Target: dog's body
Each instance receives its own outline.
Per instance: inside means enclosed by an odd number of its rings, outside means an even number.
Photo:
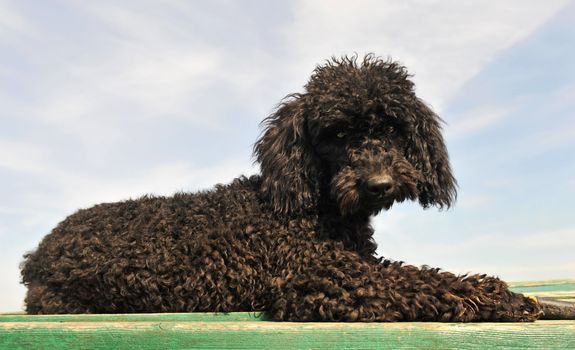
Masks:
[[[255,155],[261,166],[261,175],[237,179],[228,185],[219,185],[212,191],[163,197],[147,197],[80,210],[57,226],[25,260],[22,279],[29,289],[26,301],[28,313],[115,313],[119,312],[264,311],[275,320],[317,321],[388,321],[411,320],[437,321],[534,320],[541,314],[541,307],[535,300],[510,292],[503,281],[482,275],[460,276],[430,268],[419,268],[376,258],[369,218],[398,201],[417,200],[425,207],[451,205],[455,197],[455,185],[439,126],[440,119],[416,97],[404,67],[369,56],[360,63],[353,59],[334,60],[316,69],[303,94],[292,95],[266,120],[265,131],[255,146]]]

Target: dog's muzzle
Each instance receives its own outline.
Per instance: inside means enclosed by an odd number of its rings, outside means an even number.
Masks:
[[[416,198],[418,193],[417,184],[421,177],[418,171],[402,156],[395,150],[374,147],[362,149],[351,154],[350,164],[342,168],[335,176],[332,181],[332,196],[337,200],[340,211],[343,215],[350,215],[360,212],[365,212],[373,215],[383,209],[388,210],[394,203]]]

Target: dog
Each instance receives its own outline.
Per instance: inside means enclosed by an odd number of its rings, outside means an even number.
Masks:
[[[261,174],[236,179],[226,185],[216,185],[213,190],[196,193],[178,193],[171,197],[145,197],[80,210],[65,219],[43,239],[36,250],[27,254],[22,265],[22,281],[27,286],[26,311],[31,314],[167,312],[215,312],[262,311],[268,319],[283,321],[532,321],[542,316],[542,307],[538,300],[514,293],[499,278],[476,274],[459,276],[430,267],[417,267],[377,257],[370,217],[400,201],[418,201],[422,207],[449,208],[456,199],[456,185],[441,131],[442,120],[416,95],[407,70],[397,62],[368,55],[361,59],[355,57],[333,58],[315,69],[303,93],[288,95],[263,123],[264,131],[254,145],[254,155],[261,168]]]

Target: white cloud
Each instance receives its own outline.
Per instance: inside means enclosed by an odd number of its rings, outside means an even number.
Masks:
[[[26,19],[24,15],[14,8],[13,3],[18,3],[15,1],[2,1],[0,4],[0,36],[1,40],[13,41],[13,39],[9,37],[15,33],[25,33],[31,31],[33,28],[31,22]]]
[[[575,123],[570,122],[554,128],[550,128],[537,134],[535,138],[534,147],[530,148],[530,152],[523,153],[526,155],[537,155],[561,147],[575,144]]]
[[[146,101],[155,113],[180,111],[184,108],[183,104],[190,96],[193,90],[201,88],[217,70],[221,64],[220,55],[215,52],[201,53],[184,52],[177,54],[172,51],[161,55],[143,59],[128,66],[108,85],[115,94],[134,99],[137,103]]]
[[[72,208],[94,204],[101,202],[108,202],[121,200],[129,198],[136,198],[145,194],[164,195],[171,195],[178,191],[193,191],[212,188],[216,183],[228,183],[234,178],[243,174],[248,175],[256,172],[247,160],[227,159],[207,167],[197,167],[183,162],[167,163],[156,166],[138,177],[122,179],[105,179],[90,177],[85,174],[78,176],[71,174],[66,178],[56,179],[60,184],[60,190],[64,197],[63,202],[67,204],[66,207]]]
[[[510,235],[504,232],[492,234],[486,234],[465,240],[465,239],[445,245],[440,244],[428,247],[439,254],[455,251],[465,253],[472,253],[478,250],[485,249],[510,252],[513,250],[517,251],[536,250],[544,251],[553,249],[562,250],[571,250],[575,251],[575,228],[565,228],[557,230],[527,233],[519,236],[515,235]]]
[[[439,110],[450,96],[472,77],[499,52],[526,37],[561,8],[567,1],[526,1],[519,0],[491,3],[451,1],[405,1],[401,2],[370,0],[360,1],[307,1],[299,0],[294,8],[294,25],[286,30],[286,36],[298,54],[304,57],[303,62],[316,62],[331,55],[372,52],[381,55],[390,55],[404,63],[415,76],[420,95]]]
[[[28,75],[26,71],[19,72],[21,79],[26,80],[28,93],[35,95],[31,104],[29,100],[9,99],[3,101],[5,111],[21,118],[37,121],[86,145],[117,142],[123,136],[115,127],[119,122],[161,119],[167,117],[184,119],[201,129],[217,130],[228,127],[226,121],[235,110],[253,110],[254,126],[269,113],[278,101],[277,93],[269,83],[275,82],[274,71],[287,63],[276,59],[263,47],[249,48],[251,55],[238,56],[231,47],[214,45],[200,33],[192,33],[185,17],[177,12],[183,5],[177,2],[170,2],[174,7],[159,5],[148,5],[136,8],[125,3],[85,3],[75,8],[76,14],[99,30],[87,31],[80,43],[76,37],[56,38],[52,32],[39,30],[18,47],[19,53],[33,65],[37,74]],[[259,28],[243,28],[238,31],[257,32]],[[284,75],[279,68],[278,81],[282,81]],[[79,45],[77,52],[69,48]],[[94,41],[89,46],[84,43]],[[233,103],[241,104],[234,108]]]
[[[557,279],[572,278],[575,274],[575,262],[563,262],[559,263],[547,260],[543,261],[540,259],[534,258],[531,262],[526,264],[518,263],[496,264],[497,265],[485,264],[477,266],[469,266],[469,271],[484,271],[497,276],[507,281],[532,281]],[[463,270],[461,273],[465,273]]]
[[[423,247],[414,247],[412,254],[428,255],[429,261],[442,261],[444,269],[462,273],[471,272],[478,273],[485,272],[499,275],[509,280],[564,278],[575,275],[575,267],[572,263],[572,253],[575,249],[575,228],[565,228],[556,230],[527,233],[519,235],[502,232],[481,235],[468,239],[463,238],[447,243],[427,244]]]
[[[460,192],[458,196],[458,200],[457,207],[463,209],[468,210],[478,208],[483,208],[488,206],[496,201],[496,197],[492,195],[486,194],[482,194],[470,195]]]
[[[183,1],[165,1],[160,5],[146,4],[135,10],[133,6],[111,2],[90,3],[85,9],[111,31],[114,39],[124,48],[126,56],[132,58],[137,55],[135,62],[129,62],[130,67],[119,76],[132,80],[130,75],[134,75],[141,86],[154,87],[152,93],[136,94],[139,101],[145,103],[156,100],[166,100],[161,106],[166,108],[171,106],[170,101],[183,90],[188,99],[199,89],[205,87],[201,83],[209,82],[213,90],[213,85],[223,86],[225,91],[246,100],[246,105],[256,104],[260,103],[260,96],[268,93],[263,82],[271,78],[273,73],[288,63],[276,59],[265,46],[252,46],[243,48],[244,55],[236,55],[234,41],[236,36],[241,38],[261,35],[261,28],[249,25],[239,28],[232,23],[224,23],[224,27],[203,33],[194,33],[198,13],[208,16],[218,14],[210,12],[209,6],[205,7]],[[229,43],[225,45],[215,44],[219,33],[229,34]],[[167,83],[171,85],[181,82],[178,89],[164,91],[162,84]],[[275,101],[266,101],[266,106],[270,109]],[[142,56],[149,59],[138,61]],[[137,52],[144,47],[146,52]],[[124,91],[123,86],[117,91]],[[186,79],[189,75],[193,79]],[[159,96],[154,94],[159,91]]]
[[[557,149],[575,145],[575,121],[572,117],[572,110],[575,105],[572,98],[575,94],[575,85],[571,84],[565,88],[553,90],[535,95],[529,94],[515,96],[507,101],[493,106],[483,106],[477,110],[473,110],[461,116],[446,129],[446,135],[457,138],[462,138],[494,126],[503,121],[514,117],[516,124],[516,135],[510,138],[509,147],[499,150],[492,156],[504,163],[512,159],[516,161],[529,159]],[[538,126],[529,128],[530,123]],[[537,125],[542,123],[546,125]]]
[[[474,226],[456,233],[453,228],[445,231],[444,227],[450,227],[444,220],[455,221],[456,230],[462,226],[457,224],[462,219],[451,213],[451,217],[444,217],[451,212],[441,213],[434,210],[423,211],[414,203],[401,206],[381,214],[374,219],[373,224],[376,230],[375,238],[379,245],[378,252],[383,256],[417,266],[426,264],[459,274],[470,273],[486,273],[499,276],[510,281],[564,278],[575,275],[575,264],[573,264],[572,253],[575,249],[575,227],[567,227],[556,229],[516,233],[502,227],[496,222],[485,224],[487,232],[478,232]],[[485,199],[479,198],[479,203]]]
[[[68,210],[102,202],[116,201],[129,198],[136,198],[145,194],[170,195],[178,191],[192,191],[211,188],[218,183],[227,183],[239,175],[248,175],[256,173],[256,167],[252,165],[248,159],[239,160],[234,158],[220,161],[210,166],[196,167],[188,162],[176,162],[159,164],[150,168],[145,172],[127,178],[102,176],[49,166],[49,161],[33,155],[26,160],[19,163],[0,160],[0,166],[9,165],[10,169],[24,173],[38,174],[53,185],[53,190],[57,193],[52,200],[59,203],[58,207]],[[19,209],[32,213],[38,208],[46,206],[46,199],[42,193],[37,193],[27,200],[28,207]],[[7,208],[3,211],[14,212]],[[29,198],[29,193],[23,195]]]
[[[45,148],[38,144],[29,143],[17,141],[0,140],[0,167],[14,171],[21,172],[32,173],[40,175],[47,171],[53,172],[56,170],[48,164],[46,160],[49,153]]]
[[[374,237],[378,245],[378,254],[387,258],[402,260],[410,257],[406,253],[411,251],[412,247],[416,247],[421,244],[416,241],[415,237],[409,234],[407,227],[405,224],[414,215],[424,215],[420,208],[416,208],[418,204],[412,203],[397,204],[389,211],[382,212],[371,221],[375,231]]]
[[[516,109],[513,105],[507,104],[506,105],[498,108],[481,107],[480,109],[471,111],[465,114],[465,118],[460,118],[455,122],[450,124],[446,131],[446,135],[448,135],[460,138],[469,136],[471,134],[476,133],[496,124],[513,113]]]
[[[21,311],[23,304],[23,296],[25,293],[25,287],[19,283],[20,279],[18,264],[21,258],[19,255],[17,262],[14,256],[10,256],[8,257],[3,257],[0,261],[0,275],[2,278],[2,296],[0,299],[0,312],[12,312]]]
[[[148,44],[153,43],[158,46],[170,45],[170,38],[174,38],[179,31],[177,23],[174,19],[170,20],[164,16],[165,9],[169,9],[169,6],[157,6],[152,9],[144,3],[143,6],[134,6],[126,3],[105,1],[100,1],[96,2],[82,4],[79,9],[86,11],[101,21],[104,26],[110,29],[119,35],[118,40],[124,39],[127,43],[132,42],[144,42]]]
[[[60,123],[68,123],[73,120],[97,119],[100,113],[119,114],[124,109],[138,111],[138,119],[157,117],[163,115],[181,115],[194,91],[203,87],[210,78],[217,71],[220,64],[219,55],[215,52],[204,52],[196,53],[174,48],[168,52],[153,52],[148,49],[135,49],[130,50],[118,49],[106,58],[75,63],[70,62],[61,67],[64,78],[57,83],[53,81],[45,82],[46,86],[53,83],[54,88],[38,105],[36,114],[45,120]],[[185,115],[186,118],[193,118],[193,115]]]

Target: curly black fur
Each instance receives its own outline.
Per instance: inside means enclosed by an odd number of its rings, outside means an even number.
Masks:
[[[261,165],[261,175],[238,179],[207,192],[177,194],[172,197],[147,197],[80,210],[67,218],[45,237],[35,252],[27,254],[22,270],[23,282],[27,286],[26,309],[28,313],[117,313],[121,312],[264,311],[274,320],[319,321],[530,321],[540,316],[540,305],[535,301],[509,291],[504,281],[483,275],[458,276],[429,267],[418,268],[376,257],[370,217],[404,200],[418,200],[422,206],[449,207],[455,200],[456,190],[440,128],[440,119],[414,94],[414,87],[403,66],[368,55],[360,62],[355,58],[333,59],[315,70],[303,93],[289,96],[265,122],[265,131],[254,147],[255,157]]]

